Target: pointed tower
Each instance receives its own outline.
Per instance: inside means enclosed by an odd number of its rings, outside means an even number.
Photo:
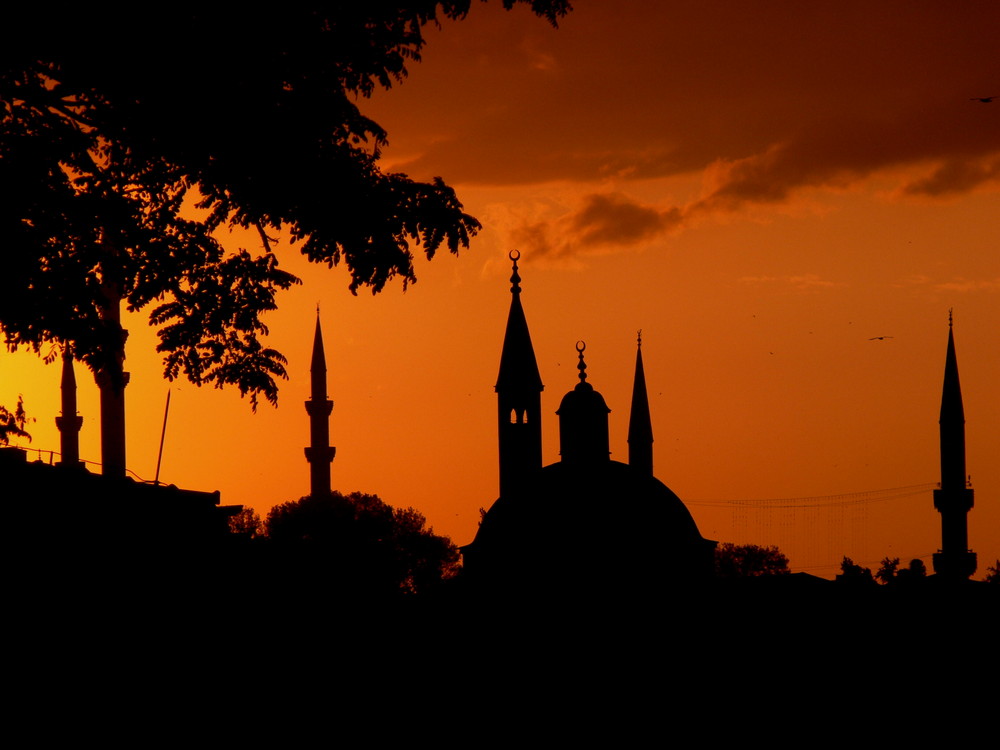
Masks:
[[[936,574],[953,579],[967,579],[975,572],[977,565],[975,553],[968,549],[967,515],[974,503],[974,493],[967,481],[965,458],[965,421],[955,348],[951,313],[949,310],[949,332],[940,418],[941,488],[934,491],[934,505],[941,515],[942,525],[942,549],[933,555],[933,566]]]
[[[520,297],[521,292],[517,261],[521,255],[513,250],[509,255],[513,265],[511,293],[512,297],[503,345],[497,382],[495,388],[498,398],[498,414],[500,485],[500,497],[504,497],[516,488],[524,478],[542,467],[540,394],[543,388]]]
[[[637,337],[637,352],[627,441],[628,447],[629,465],[649,476],[653,476],[653,458],[652,447],[653,439],[650,412],[641,351],[641,329]]]
[[[330,468],[336,449],[330,446],[329,431],[329,418],[332,412],[333,403],[327,396],[325,355],[323,346],[318,307],[311,364],[311,398],[305,402],[305,407],[310,419],[310,429],[311,445],[305,449],[305,454],[310,466],[310,496],[329,495],[331,491]]]
[[[61,416],[56,417],[55,421],[60,434],[61,466],[72,467],[77,467],[81,466],[79,455],[79,432],[82,426],[83,418],[77,414],[77,404],[76,395],[77,387],[74,370],[72,353],[70,347],[65,346],[62,357],[63,362],[61,382]]]

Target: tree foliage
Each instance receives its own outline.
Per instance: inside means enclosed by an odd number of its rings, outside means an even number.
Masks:
[[[788,559],[776,546],[740,545],[729,543],[723,543],[716,546],[715,556],[716,576],[723,578],[738,578],[789,574]]]
[[[851,558],[844,556],[841,565],[841,574],[837,576],[837,580],[854,584],[873,584],[874,580],[871,569],[860,565],[853,562]]]
[[[889,583],[895,579],[900,562],[899,557],[890,559],[887,555],[882,561],[879,568],[874,575],[874,578],[880,583],[884,585]]]
[[[901,559],[886,557],[882,561],[879,568],[874,575],[875,580],[884,585],[890,585],[916,582],[917,580],[925,578],[927,574],[925,563],[918,558],[912,559],[906,568],[899,569]]]
[[[38,63],[0,70],[0,191],[7,197],[0,209],[0,227],[11,249],[5,256],[6,293],[0,299],[0,321],[9,347],[28,346],[37,350],[48,341],[72,342],[74,355],[98,374],[107,373],[116,389],[125,386],[121,369],[126,335],[120,323],[120,304],[137,311],[154,303],[149,321],[160,328],[160,345],[168,378],[182,373],[195,383],[234,384],[245,394],[276,399],[275,377],[284,377],[284,360],[278,352],[262,347],[257,337],[267,331],[259,316],[275,307],[274,294],[297,280],[279,269],[273,252],[254,256],[244,249],[226,252],[213,233],[219,222],[188,218],[182,212],[193,185],[176,167],[161,159],[137,155],[138,146],[113,139],[98,121],[107,106],[99,94],[63,80],[61,65]]]
[[[22,437],[31,440],[31,436],[25,429],[29,420],[24,409],[23,402],[23,398],[19,396],[16,407],[13,412],[0,404],[0,446],[4,446],[8,445],[11,437]]]
[[[124,334],[115,314],[120,301],[131,310],[150,310],[150,322],[158,328],[167,377],[185,376],[196,383],[235,384],[245,394],[276,399],[275,378],[284,375],[284,358],[257,340],[266,330],[260,316],[275,306],[274,295],[297,281],[279,268],[270,236],[281,231],[312,261],[349,267],[352,293],[365,285],[377,293],[392,278],[415,282],[412,244],[430,258],[443,246],[455,254],[480,227],[442,179],[421,183],[378,167],[387,132],[360,112],[359,101],[402,80],[421,54],[424,25],[467,14],[471,0],[293,4],[265,14],[200,3],[117,11],[115,44],[106,43],[108,17],[88,6],[72,6],[56,12],[35,3],[4,11],[7,28],[17,30],[19,40],[0,51],[0,228],[8,248],[4,261],[5,294],[0,301],[0,322],[9,346],[38,347],[49,341],[73,342],[75,355],[97,372],[112,372],[123,356]],[[261,238],[259,251],[222,247],[218,229],[250,228]],[[566,0],[529,0],[532,11],[553,23],[570,8]],[[522,0],[502,0],[508,9]]]
[[[369,593],[420,593],[455,575],[458,569],[458,550],[449,539],[434,534],[421,514],[412,508],[397,509],[386,504],[377,496],[357,492],[346,495],[334,492],[326,496],[308,496],[272,507],[265,521],[267,535],[274,544],[305,551],[311,561],[324,565],[324,573],[340,583],[346,582]]]
[[[265,527],[260,515],[253,508],[247,507],[243,507],[240,511],[229,518],[228,523],[230,533],[252,539],[259,538],[265,534]]]
[[[988,583],[998,585],[1000,585],[1000,559],[997,559],[993,565],[987,567],[987,573],[984,580]]]

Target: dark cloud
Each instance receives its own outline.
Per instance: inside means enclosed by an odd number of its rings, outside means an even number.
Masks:
[[[394,109],[372,112],[392,135],[395,167],[423,178],[440,174],[454,184],[525,185],[556,181],[587,183],[612,178],[620,182],[703,172],[713,180],[711,191],[691,211],[735,211],[745,204],[782,202],[807,187],[846,187],[881,170],[927,168],[928,176],[902,187],[904,193],[936,196],[970,190],[995,179],[1000,143],[1000,105],[969,101],[976,91],[995,87],[996,31],[1000,26],[1000,2],[973,2],[959,14],[946,0],[818,3],[784,0],[749,4],[624,0],[614,4],[580,4],[555,31],[528,14],[507,14],[497,7],[477,5],[467,22],[449,26],[429,40],[424,63],[414,69],[414,77],[383,101]]]
[[[681,211],[676,208],[661,210],[637,202],[619,193],[586,195],[580,209],[551,221],[524,222],[512,232],[512,241],[517,247],[531,250],[533,254],[554,257],[564,257],[596,249],[620,249],[645,242],[680,226],[682,221]]]
[[[910,195],[943,196],[966,192],[1000,179],[1000,125],[972,116],[961,106],[945,106],[938,103],[934,106],[913,106],[906,112],[894,112],[885,117],[841,117],[831,120],[825,127],[800,133],[759,153],[736,160],[720,160],[706,169],[711,185],[706,195],[686,209],[688,215],[737,210],[748,204],[780,203],[789,200],[795,192],[804,188],[846,188],[883,170],[904,167],[911,171],[928,162],[930,174],[903,186],[903,192]]]
[[[638,204],[619,194],[598,195],[594,194],[586,196],[584,206],[569,221],[578,242],[584,245],[597,245],[606,244],[629,245],[638,243],[677,225],[680,220],[680,212],[676,209],[661,212],[651,207]]]
[[[974,161],[955,159],[946,161],[925,178],[913,181],[903,187],[903,193],[911,195],[923,195],[933,197],[940,197],[961,194],[987,183],[1000,181],[1000,156],[990,161]]]

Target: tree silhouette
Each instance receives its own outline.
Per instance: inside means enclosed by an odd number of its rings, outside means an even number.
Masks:
[[[927,577],[927,571],[925,563],[920,558],[913,558],[910,562],[907,568],[898,571],[896,577],[896,581],[911,583]]]
[[[230,533],[250,539],[254,539],[263,536],[265,533],[264,523],[260,516],[253,508],[248,507],[244,507],[239,511],[228,519],[228,524]]]
[[[124,474],[124,346],[120,308],[149,311],[150,323],[158,328],[166,377],[238,387],[255,408],[259,395],[274,403],[277,379],[285,376],[283,356],[257,339],[267,331],[260,316],[275,306],[275,294],[297,280],[279,268],[270,235],[282,231],[312,261],[349,267],[352,293],[366,285],[376,292],[397,275],[405,284],[415,281],[411,243],[431,258],[442,245],[455,254],[480,227],[441,178],[425,184],[378,168],[387,133],[360,112],[357,101],[402,79],[421,54],[424,24],[464,16],[471,2],[409,2],[285,6],[268,14],[236,13],[201,3],[134,12],[115,20],[116,43],[102,44],[109,18],[81,5],[56,14],[34,3],[6,12],[7,28],[18,29],[19,41],[0,52],[0,229],[9,249],[4,258],[5,293],[0,300],[0,324],[9,347],[39,347],[51,341],[72,343],[74,356],[91,367],[102,394],[102,430],[119,431],[104,446],[106,466]],[[221,246],[217,229],[252,228],[261,239],[259,251]],[[530,0],[531,10],[553,22],[570,8],[565,0]],[[137,50],[123,61],[122,48]]]
[[[863,567],[853,562],[851,558],[844,556],[841,565],[841,574],[837,575],[837,580],[845,583],[866,585],[869,584],[874,584],[874,579],[870,568]]]
[[[895,579],[897,575],[897,570],[900,563],[899,557],[890,559],[887,555],[882,561],[879,568],[874,575],[874,578],[880,583],[884,585],[889,583]]]
[[[1000,585],[1000,558],[993,565],[987,567],[987,573],[984,580],[988,583]]]
[[[900,559],[887,557],[882,560],[879,570],[873,576],[882,585],[911,584],[926,577],[926,565],[918,558],[912,559],[907,567],[899,569]]]
[[[299,571],[301,575],[322,577],[336,590],[352,590],[366,595],[423,593],[456,574],[458,569],[458,550],[451,541],[426,528],[426,519],[414,508],[394,509],[376,496],[357,492],[346,495],[334,492],[329,495],[309,496],[273,507],[268,514],[265,523],[267,535],[272,543],[284,550],[278,554],[301,557],[310,567]]]
[[[715,555],[716,575],[721,578],[738,578],[789,574],[788,559],[776,546],[740,545],[729,543],[723,543],[716,546]]]
[[[31,436],[24,428],[29,420],[23,406],[23,398],[19,396],[15,410],[12,412],[0,404],[0,446],[7,446],[11,437],[22,437],[31,440]]]

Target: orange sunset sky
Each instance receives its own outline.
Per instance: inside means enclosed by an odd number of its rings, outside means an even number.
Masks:
[[[703,535],[713,540],[780,545],[794,569],[833,577],[844,554],[874,568],[883,556],[929,559],[940,546],[940,522],[930,490],[939,477],[937,425],[951,307],[966,414],[967,465],[977,497],[968,522],[981,577],[1000,555],[1000,61],[1000,4],[993,2],[677,2],[581,0],[555,30],[523,8],[476,4],[467,19],[428,29],[428,45],[403,84],[361,105],[390,134],[383,167],[422,179],[443,176],[484,227],[466,252],[417,261],[418,284],[351,296],[346,269],[309,266],[288,243],[278,251],[283,265],[305,282],[279,297],[267,341],[290,360],[277,410],[264,403],[254,415],[239,393],[164,382],[154,334],[142,313],[128,319],[128,467],[142,479],[153,479],[167,390],[173,391],[160,479],[191,489],[221,490],[223,502],[266,509],[307,494],[308,372],[316,304],[320,304],[332,400],[333,487],[379,494],[389,504],[419,508],[437,531],[465,545],[498,492],[495,379],[509,301],[510,249],[520,249],[524,305],[543,381],[544,461],[558,461],[557,403],[576,381],[574,342],[585,339],[589,379],[610,405],[612,459],[624,461],[636,332],[640,327],[653,422],[655,473],[687,503]],[[29,353],[0,354],[0,403],[11,407],[23,393],[35,450],[57,450],[58,368]],[[100,461],[97,391],[90,373],[78,365],[83,458]],[[258,249],[254,236],[232,235],[230,245]]]

